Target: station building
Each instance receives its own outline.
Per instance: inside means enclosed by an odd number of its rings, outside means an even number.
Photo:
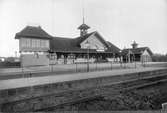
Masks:
[[[105,40],[100,34],[96,31],[89,33],[88,34],[88,30],[90,27],[83,22],[83,24],[78,27],[78,30],[80,30],[80,36],[73,38],[55,37],[50,35],[46,32],[39,26],[38,27],[32,26],[27,26],[22,30],[20,32],[16,33],[15,38],[19,40],[19,50],[21,54],[21,62],[22,66],[37,66],[41,65],[60,64],[70,64],[75,63],[94,62],[109,61],[118,62],[121,60],[120,57],[120,49],[110,42]]]
[[[126,62],[135,62],[133,61],[142,62],[151,62],[152,61],[152,57],[153,53],[150,49],[149,47],[138,47],[138,44],[134,41],[132,45],[131,43],[132,47],[132,48],[123,49],[122,51],[123,61]]]

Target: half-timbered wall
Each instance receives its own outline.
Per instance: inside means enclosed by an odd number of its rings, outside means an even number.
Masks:
[[[151,56],[147,50],[146,50],[142,53],[141,58],[141,62],[151,62],[152,60]]]
[[[89,43],[89,49],[94,49],[104,51],[105,49],[105,45],[94,35],[92,35],[89,37],[80,44],[81,46],[81,48],[86,49],[88,48],[86,44],[88,41]]]

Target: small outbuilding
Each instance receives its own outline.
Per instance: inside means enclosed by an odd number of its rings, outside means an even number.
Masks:
[[[153,53],[150,49],[149,47],[138,47],[138,44],[134,41],[132,45],[132,48],[124,49],[122,51],[123,61],[126,62],[131,62],[135,61],[140,62],[151,62],[152,61],[152,57]]]

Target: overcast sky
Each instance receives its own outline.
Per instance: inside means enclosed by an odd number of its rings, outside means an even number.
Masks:
[[[139,45],[140,47],[144,46],[148,46],[155,53],[160,53],[164,54],[167,53],[167,0],[84,0],[85,12],[85,21],[91,28],[88,32],[98,31],[104,38],[117,46],[122,49],[125,47],[127,48],[131,47],[131,43],[135,40]],[[82,22],[82,0],[0,0],[0,56],[14,56],[15,51],[19,51],[19,46],[18,41],[14,39],[15,34],[21,30],[27,25],[40,25],[45,31],[54,36],[59,36],[73,38],[79,36],[79,32],[77,28]]]

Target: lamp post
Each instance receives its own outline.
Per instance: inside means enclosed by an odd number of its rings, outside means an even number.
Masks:
[[[89,72],[89,51],[90,43],[87,41],[85,44],[85,45],[87,49],[87,72]]]

